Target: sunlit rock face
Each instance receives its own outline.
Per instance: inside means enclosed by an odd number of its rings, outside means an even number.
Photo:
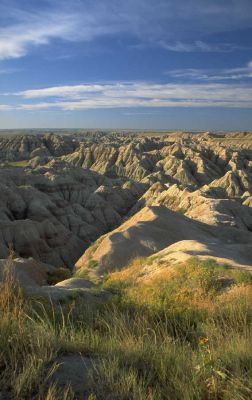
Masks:
[[[64,266],[71,268],[89,246],[102,235],[119,228],[129,218],[140,212],[145,206],[171,210],[190,221],[198,221],[208,227],[229,228],[249,233],[252,229],[252,134],[231,133],[215,135],[210,133],[194,134],[176,133],[158,136],[146,136],[138,134],[102,133],[103,132],[85,133],[69,132],[63,135],[58,134],[22,135],[0,137],[0,258],[6,258],[11,246],[17,255],[25,258],[32,257],[43,262],[57,267]],[[182,230],[176,237],[176,241],[183,240]],[[159,250],[161,245],[155,245],[151,251]],[[169,223],[169,232],[173,228]]]

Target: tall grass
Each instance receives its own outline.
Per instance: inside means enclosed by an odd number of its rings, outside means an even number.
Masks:
[[[2,274],[2,279],[0,283],[0,374],[1,391],[7,396],[8,394],[17,399],[29,398],[36,394],[39,399],[40,395],[46,398],[45,390],[50,377],[57,366],[51,362],[54,358],[57,351],[57,342],[54,329],[52,329],[52,324],[46,326],[45,320],[36,320],[35,315],[38,304],[34,305],[28,300],[24,296],[15,278],[12,266],[12,256],[10,256],[5,265]],[[53,399],[53,390],[48,395],[50,399]]]
[[[87,304],[80,298],[60,306],[45,302],[25,299],[10,273],[12,260],[6,264],[6,271],[0,290],[0,373],[1,391],[11,395],[13,399],[64,400],[78,398],[74,393],[74,387],[67,387],[62,391],[53,380],[60,354],[79,353],[91,359],[92,365],[84,399],[93,400],[247,400],[252,399],[252,314],[252,288],[250,275],[221,267],[211,261],[204,262],[194,259],[175,268],[165,264],[147,277],[145,267],[151,268],[149,260],[136,260],[124,271],[108,274],[104,287],[114,293],[114,298],[105,304]]]

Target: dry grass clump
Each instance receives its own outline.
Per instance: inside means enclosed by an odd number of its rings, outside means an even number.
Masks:
[[[52,380],[57,364],[57,358],[60,353],[81,353],[93,361],[85,397],[79,397],[92,400],[250,400],[252,396],[252,307],[251,302],[252,292],[251,275],[222,267],[211,261],[191,260],[187,263],[173,267],[162,265],[161,273],[152,273],[146,280],[146,270],[150,267],[148,260],[136,260],[125,270],[108,275],[104,286],[115,294],[111,301],[98,305],[87,304],[80,298],[60,306],[25,299],[9,272],[12,260],[8,262],[6,276],[1,283],[0,298],[0,391],[14,399],[61,400],[71,400],[75,398],[74,387],[67,387],[62,391]]]
[[[48,325],[46,328],[44,322],[36,320],[32,304],[24,296],[14,276],[12,266],[12,254],[7,261],[2,272],[0,284],[0,377],[1,391],[4,396],[17,399],[31,399],[36,393],[38,399],[40,395],[44,398],[44,390],[46,383],[56,366],[50,364],[56,354],[55,335],[53,331]]]
[[[135,259],[127,266],[127,267],[121,270],[110,273],[106,278],[105,287],[109,287],[111,291],[112,290],[116,291],[130,286],[135,284],[143,272],[145,266],[147,261],[143,258],[139,257]]]
[[[147,319],[146,327],[147,331],[152,337],[152,341],[146,350],[152,359],[144,371],[148,373],[148,378],[154,373],[153,368],[156,357],[159,364],[157,375],[151,391],[154,399],[252,399],[252,333],[251,329],[252,315],[252,306],[251,299],[252,293],[251,274],[219,266],[212,260],[201,261],[195,258],[188,262],[174,267],[167,266],[167,270],[162,266],[161,273],[150,275],[149,279],[131,281],[132,271],[136,272],[136,261],[124,271],[113,273],[108,276],[105,286],[120,293],[119,303],[122,310],[131,310],[135,317],[139,313]],[[170,378],[168,371],[171,367],[177,371]],[[137,276],[141,275],[141,269],[145,268],[141,259],[141,265]],[[165,380],[159,380],[163,373]],[[174,356],[171,362],[172,351]],[[158,352],[162,350],[162,355]]]
[[[155,268],[150,268],[150,263],[149,259],[138,258],[134,260],[130,265],[121,271],[112,272],[106,279],[104,286],[114,291],[123,291],[127,298],[138,304],[148,304],[152,307],[165,308],[173,307],[177,304],[202,308],[203,305],[211,307],[213,303],[212,298],[226,292],[225,289],[230,288],[237,290],[241,292],[245,287],[249,288],[252,283],[252,278],[251,274],[245,271],[241,271],[218,265],[214,260],[209,259],[204,261],[196,258],[192,258],[188,261],[180,264],[170,265],[158,260]]]

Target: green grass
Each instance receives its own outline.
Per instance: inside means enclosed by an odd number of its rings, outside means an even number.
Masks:
[[[28,166],[30,160],[22,160],[18,161],[8,161],[7,166],[16,167],[22,167],[24,168]]]
[[[48,273],[47,283],[50,285],[54,285],[61,281],[68,279],[72,277],[72,273],[71,272],[68,268],[60,267]]]
[[[76,269],[73,274],[77,277],[79,277],[91,280],[95,283],[98,283],[99,279],[97,277],[94,273],[94,271],[98,265],[98,261],[93,258],[93,256],[95,252],[106,235],[102,235],[89,247],[88,252],[88,258],[86,263],[85,268]]]
[[[106,235],[101,235],[91,246],[90,248],[91,252],[91,256],[92,256],[99,246],[104,239]]]
[[[176,211],[179,213],[183,215],[187,212],[187,209],[185,208],[180,208]]]
[[[90,258],[88,261],[87,266],[88,269],[95,269],[97,267],[98,263],[98,261],[93,259],[94,258]]]
[[[71,388],[66,388],[64,394],[51,382],[50,377],[57,366],[57,358],[60,354],[81,353],[94,361],[94,368],[90,374],[87,390],[87,400],[248,400],[252,398],[252,301],[251,275],[221,266],[210,260],[204,262],[194,259],[176,267],[162,266],[162,270],[143,279],[142,270],[145,266],[145,259],[133,263],[127,269],[108,275],[104,287],[114,292],[114,298],[105,304],[87,304],[79,297],[61,307],[45,302],[25,299],[8,272],[0,288],[0,379],[1,391],[10,393],[13,399],[66,400],[74,399]]]
[[[100,281],[96,274],[94,272],[96,268],[98,265],[98,261],[93,259],[92,256],[93,255],[90,255],[87,262],[85,266],[85,268],[77,269],[75,270],[74,275],[75,277],[82,278],[92,281],[93,283],[97,283]]]

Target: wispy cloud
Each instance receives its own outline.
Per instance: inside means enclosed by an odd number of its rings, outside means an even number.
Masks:
[[[8,7],[5,0],[0,6],[0,60],[23,57],[35,46],[46,45],[54,40],[89,41],[108,35],[127,35],[134,38],[140,44],[148,44],[160,46],[170,51],[181,52],[199,51],[204,52],[224,52],[235,50],[238,46],[231,43],[214,44],[207,42],[202,37],[224,31],[251,28],[252,6],[251,0],[232,0],[232,7],[227,0],[206,2],[205,0],[183,0],[176,2],[172,0],[111,0],[107,1],[101,0],[92,1],[84,0],[73,0],[69,3],[65,0],[44,1],[40,4],[47,4],[47,7],[30,10],[22,5],[22,10],[16,1],[12,7],[13,0]]]
[[[155,108],[160,107],[225,107],[252,108],[252,88],[245,85],[239,84],[235,85],[215,83],[187,84],[159,84],[143,82],[116,82],[112,83],[102,83],[62,86],[28,90],[12,94],[17,98],[21,99],[15,108],[25,110],[42,110],[49,109],[72,110],[112,108],[128,108],[151,107]],[[36,99],[43,100],[37,102]]]
[[[47,10],[33,12],[27,11],[21,11],[18,8],[10,12],[10,22],[5,26],[0,29],[0,60],[4,60],[23,57],[35,46],[48,45],[54,40],[75,41],[90,41],[97,37],[120,32],[122,25],[103,7],[97,10],[94,6],[92,9],[81,7],[81,10],[76,7],[77,2],[74,1],[72,9],[69,9],[63,0],[61,6],[59,2],[55,1],[54,6]]]
[[[215,69],[196,69],[192,68],[186,69],[179,69],[167,71],[166,70],[165,74],[178,79],[184,79],[196,81],[201,81],[199,80],[212,82],[223,81],[228,81],[248,79],[252,78],[252,60],[246,66],[242,67],[233,68]]]
[[[159,111],[153,110],[155,111],[150,110],[152,111],[139,112],[137,111],[127,112],[123,112],[123,115],[131,117],[150,117],[157,116],[163,113],[161,112],[163,111]]]
[[[17,69],[5,68],[0,68],[0,75],[3,74],[9,74],[13,73],[17,71]]]
[[[14,58],[18,58],[26,55],[29,50],[32,46],[44,45],[49,43],[51,39],[63,38],[67,38],[70,33],[73,29],[75,22],[72,16],[68,16],[63,14],[53,15],[41,14],[43,15],[32,15],[29,21],[25,20],[14,25],[12,25],[0,29],[0,60],[4,60]]]
[[[160,46],[165,49],[168,50],[176,52],[220,52],[224,53],[227,52],[231,52],[235,50],[240,50],[244,48],[245,50],[245,47],[232,44],[233,43],[227,43],[213,44],[205,42],[200,40],[196,40],[196,41],[190,43],[184,42],[180,42],[171,43],[163,41],[159,42]]]
[[[4,104],[0,104],[0,111],[9,111],[15,109],[17,108],[14,106]]]
[[[25,98],[29,99],[43,97],[41,98],[52,97],[67,97],[74,98],[82,96],[86,93],[91,93],[102,92],[105,88],[111,87],[110,85],[92,84],[84,84],[86,85],[62,86],[58,86],[40,89],[36,89],[28,90],[16,93],[16,95],[22,96]]]

